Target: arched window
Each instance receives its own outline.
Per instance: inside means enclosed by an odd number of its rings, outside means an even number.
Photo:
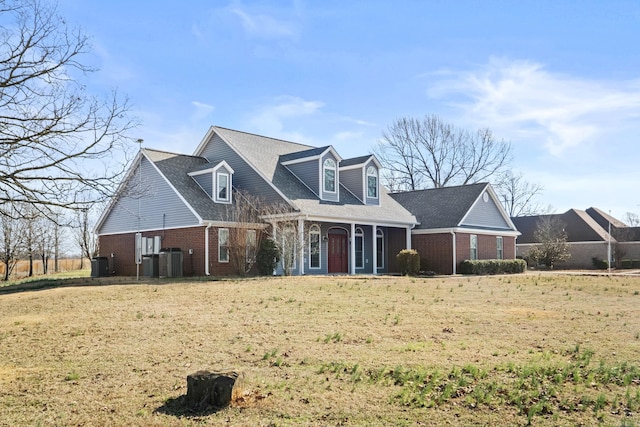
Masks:
[[[327,158],[323,164],[323,188],[324,192],[335,193],[336,191],[336,163],[332,158]]]
[[[321,245],[321,228],[315,224],[310,227],[309,232],[309,268],[320,268]]]
[[[384,235],[382,230],[378,229],[376,233],[376,267],[382,269],[380,268],[384,268]]]
[[[378,198],[378,174],[376,168],[371,166],[367,168],[367,197],[372,198]]]
[[[355,258],[356,268],[364,268],[364,234],[362,228],[357,227],[354,234],[355,240]]]

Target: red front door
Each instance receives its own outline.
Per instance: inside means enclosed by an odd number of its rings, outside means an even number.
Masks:
[[[348,273],[348,241],[346,232],[343,230],[337,230],[334,232],[330,229],[328,236],[328,273]]]

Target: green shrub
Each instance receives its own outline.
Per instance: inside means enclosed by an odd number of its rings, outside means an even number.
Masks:
[[[419,255],[417,251],[412,249],[403,249],[398,253],[396,257],[398,265],[399,271],[404,275],[409,275],[414,276],[419,272],[420,268],[420,259]]]
[[[458,270],[459,273],[464,274],[486,275],[489,274],[512,274],[521,273],[525,271],[527,264],[523,259],[510,259],[506,260],[494,259],[490,260],[465,260],[460,263]]]
[[[263,276],[272,275],[280,258],[280,252],[275,242],[269,238],[261,239],[260,245],[256,254],[256,264],[259,274]]]
[[[634,260],[629,259],[625,259],[621,261],[621,268],[624,269],[635,269],[640,268],[640,260],[632,259]]]
[[[592,263],[594,268],[597,269],[603,270],[608,269],[609,265],[608,261],[606,260],[599,259],[595,257],[592,258]]]

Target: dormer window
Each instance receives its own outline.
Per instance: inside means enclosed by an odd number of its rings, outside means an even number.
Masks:
[[[336,191],[336,162],[332,159],[329,158],[324,161],[323,166],[323,188],[324,192],[335,193]]]
[[[377,169],[370,165],[367,169],[367,198],[378,198],[378,176]]]
[[[223,202],[230,203],[230,188],[229,184],[230,178],[229,174],[225,172],[220,171],[216,173],[217,187],[216,198],[218,202]]]

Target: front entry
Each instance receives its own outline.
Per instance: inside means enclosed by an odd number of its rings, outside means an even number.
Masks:
[[[348,273],[348,238],[346,230],[337,228],[328,229],[328,273]]]

